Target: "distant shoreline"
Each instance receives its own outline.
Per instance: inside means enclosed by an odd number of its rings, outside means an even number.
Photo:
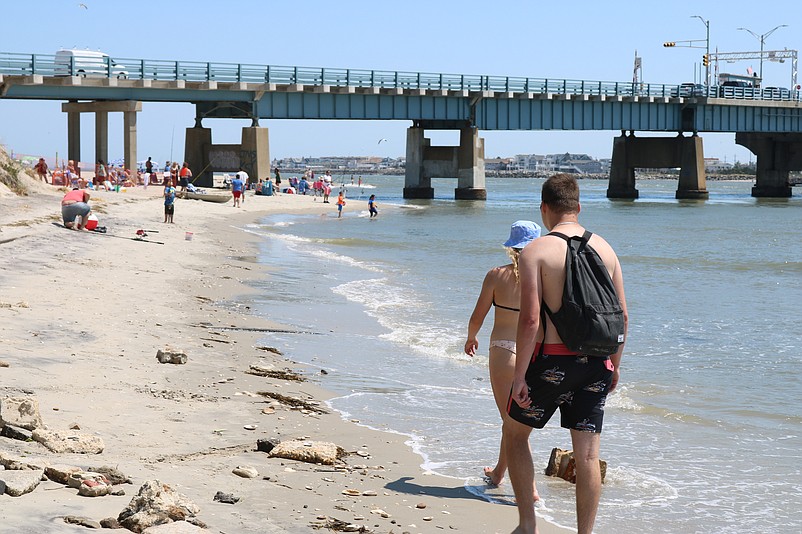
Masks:
[[[547,178],[555,173],[554,171],[544,172],[498,171],[486,171],[484,176],[495,178]],[[398,168],[390,169],[368,169],[355,171],[347,170],[332,170],[333,175],[337,177],[344,176],[385,175],[404,175],[404,169]],[[755,175],[741,174],[711,174],[706,174],[706,180],[715,181],[755,181]],[[640,180],[657,179],[678,179],[678,175],[670,174],[648,173],[636,172],[636,178]],[[586,179],[591,180],[609,180],[609,173],[595,173],[593,174],[575,174],[576,178],[580,180]],[[302,174],[304,170],[285,169],[284,174]]]

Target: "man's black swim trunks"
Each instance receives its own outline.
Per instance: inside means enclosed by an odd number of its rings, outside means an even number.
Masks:
[[[539,343],[527,370],[526,379],[532,404],[524,410],[510,397],[508,404],[508,413],[514,420],[535,428],[543,428],[559,407],[562,427],[579,431],[601,433],[606,397],[612,382],[613,366],[609,358],[578,355],[564,355],[556,351],[549,351],[552,346],[547,344],[544,352],[555,352],[559,353],[538,355]]]

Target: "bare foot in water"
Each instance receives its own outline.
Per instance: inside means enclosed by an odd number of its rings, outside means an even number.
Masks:
[[[503,480],[503,472],[501,476],[497,476],[494,469],[489,467],[484,467],[483,471],[489,485],[498,486]]]
[[[495,474],[495,470],[489,467],[484,467],[483,471],[487,482],[489,485],[496,486],[500,485],[504,479],[503,474],[499,477]],[[535,503],[539,502],[540,500],[539,494],[535,483],[533,486],[533,499]]]

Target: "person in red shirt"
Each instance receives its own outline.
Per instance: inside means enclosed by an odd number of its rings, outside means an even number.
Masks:
[[[182,192],[186,192],[189,182],[192,177],[192,173],[188,166],[188,162],[184,162],[182,167],[179,172],[179,178],[180,178],[179,182]]]
[[[85,190],[73,189],[66,194],[61,202],[62,216],[65,227],[75,230],[82,230],[87,222],[91,209],[88,203],[90,196],[89,192]]]
[[[44,159],[40,157],[38,162],[34,167],[36,171],[38,176],[47,184],[47,175],[48,167]]]

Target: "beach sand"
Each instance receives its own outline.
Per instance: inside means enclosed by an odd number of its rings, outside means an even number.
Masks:
[[[34,396],[38,401],[44,425],[55,431],[77,426],[80,433],[102,437],[106,448],[98,455],[53,454],[38,443],[0,438],[0,451],[83,467],[114,466],[132,479],[123,496],[80,497],[74,489],[47,480],[23,497],[0,496],[0,532],[79,532],[83,527],[65,524],[62,516],[117,517],[145,481],[157,479],[184,494],[201,508],[197,517],[213,532],[309,533],[333,518],[377,533],[510,532],[518,521],[514,506],[488,503],[466,492],[461,481],[422,471],[422,459],[405,444],[403,436],[371,430],[343,419],[324,405],[332,394],[319,387],[320,369],[305,367],[256,346],[267,330],[297,330],[250,314],[248,282],[270,275],[251,259],[256,255],[257,237],[238,229],[266,214],[297,212],[336,216],[336,208],[307,196],[248,197],[242,209],[203,201],[177,200],[174,225],[163,224],[161,187],[136,188],[121,192],[93,192],[90,203],[108,234],[59,229],[61,192],[50,186],[38,186],[30,196],[0,195],[0,362],[0,397]],[[256,450],[257,439],[297,439],[332,442],[348,452],[340,468],[275,458]],[[245,374],[251,365],[298,371],[308,379],[301,382]],[[328,413],[294,409],[257,393],[272,392],[316,403]],[[185,351],[189,360],[184,365],[160,364],[155,353],[167,347]],[[253,466],[259,475],[247,480],[231,473],[236,466]],[[212,501],[216,492],[234,493],[241,500],[232,505]],[[137,229],[151,230],[147,238],[164,244],[133,241]],[[570,532],[540,521],[541,533]]]

